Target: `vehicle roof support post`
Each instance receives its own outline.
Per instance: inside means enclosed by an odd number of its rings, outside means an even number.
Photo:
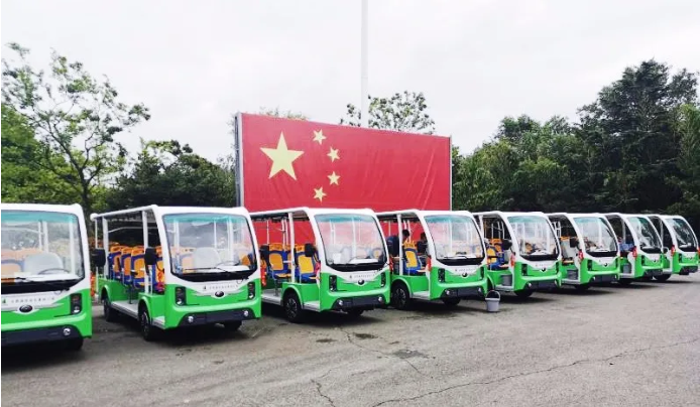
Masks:
[[[290,251],[291,257],[290,264],[291,282],[296,284],[296,256],[295,233],[293,213],[289,213],[288,218],[290,234]]]
[[[148,234],[148,215],[145,210],[141,212],[142,218],[143,235],[144,245],[144,250],[149,247]],[[145,265],[144,276],[144,290],[146,294],[151,294],[150,274],[148,265]]]
[[[351,216],[352,222],[352,232],[353,236],[352,253],[352,257],[354,260],[357,256],[357,246],[356,229],[356,225],[355,218]]]
[[[103,230],[102,229],[103,239],[103,246],[105,249],[105,251],[107,251],[109,247],[109,237],[108,220],[105,218],[101,218],[102,222],[102,226]],[[104,276],[108,275],[108,269],[109,265],[106,261],[105,264],[103,268],[103,274]]]
[[[233,253],[233,250],[229,250],[228,248],[239,248],[238,244],[234,245],[234,225],[231,217],[227,217],[227,234],[228,244],[223,248],[231,252],[228,260],[232,261],[237,258],[241,261],[240,257],[239,257],[238,253]],[[216,226],[216,223],[213,224]],[[216,235],[215,238],[216,240]]]
[[[399,248],[399,261],[398,259],[399,267],[399,273],[400,275],[404,275],[404,265],[403,267],[404,262],[403,260],[404,256],[403,243],[402,238],[403,238],[401,229],[400,227],[402,223],[401,215],[399,213],[397,216],[397,225],[399,228],[397,235],[398,244]]]

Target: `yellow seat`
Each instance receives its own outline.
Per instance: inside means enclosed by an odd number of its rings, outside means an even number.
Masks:
[[[192,269],[194,265],[193,262],[193,257],[191,256],[186,256],[188,257],[183,257],[181,261],[181,265],[183,270],[183,273],[189,273],[193,271]]]
[[[301,274],[313,273],[315,271],[314,269],[313,260],[305,255],[301,255],[297,257],[298,266]]]
[[[406,257],[406,263],[409,268],[419,267],[420,264],[415,252],[411,251],[407,251],[406,253],[405,251]]]

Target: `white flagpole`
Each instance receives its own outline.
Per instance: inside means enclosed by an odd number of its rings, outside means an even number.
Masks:
[[[361,127],[368,127],[368,115],[369,117],[368,106],[369,103],[368,98],[368,0],[362,0],[361,27]]]

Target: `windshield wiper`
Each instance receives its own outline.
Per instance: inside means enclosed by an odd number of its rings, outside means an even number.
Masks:
[[[252,273],[252,271],[248,271],[244,272],[240,271],[232,271],[223,269],[218,267],[210,267],[190,268],[182,269],[182,271],[192,271],[213,270],[217,273],[222,273],[234,275],[239,276],[243,279],[248,279]]]

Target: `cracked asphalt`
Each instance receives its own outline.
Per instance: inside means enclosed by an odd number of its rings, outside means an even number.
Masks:
[[[171,333],[158,343],[143,342],[134,323],[106,323],[96,307],[95,334],[79,354],[59,352],[51,348],[2,351],[2,406],[286,406],[420,406],[424,405],[605,406],[700,406],[700,275],[686,277],[674,277],[666,283],[640,283],[627,287],[601,287],[579,294],[567,289],[549,293],[537,293],[525,301],[504,295],[499,314],[486,313],[483,302],[464,302],[452,310],[440,304],[417,303],[410,311],[375,310],[354,321],[343,315],[311,314],[306,325],[288,324],[276,307],[265,307],[264,319],[244,324],[240,332],[230,334],[217,329]]]

